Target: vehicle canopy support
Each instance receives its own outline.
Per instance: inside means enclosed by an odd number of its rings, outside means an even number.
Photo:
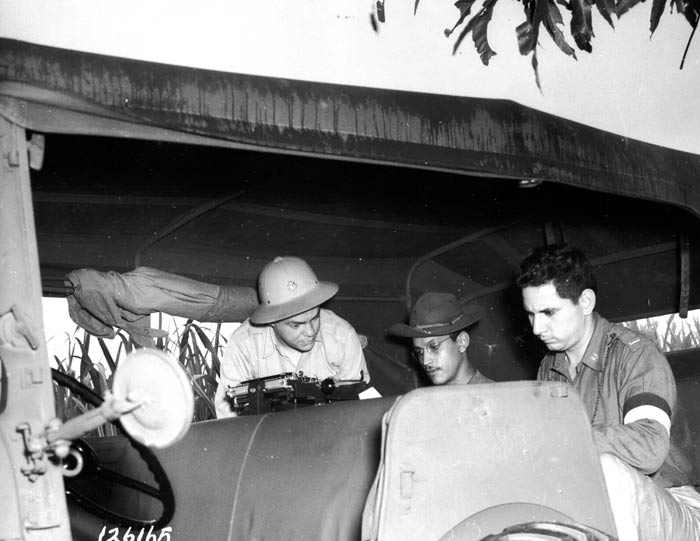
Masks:
[[[51,375],[44,336],[39,267],[30,184],[28,148],[24,129],[0,117],[0,285],[0,381],[0,478],[6,481],[0,484],[0,500],[5,506],[0,524],[0,539],[45,540],[70,540],[70,535],[61,464],[48,459],[40,445],[35,445],[55,412]]]

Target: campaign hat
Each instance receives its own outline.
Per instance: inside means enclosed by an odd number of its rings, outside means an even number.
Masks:
[[[417,300],[410,313],[408,324],[402,323],[393,324],[388,333],[393,335],[412,338],[447,335],[461,330],[475,323],[485,315],[482,307],[477,305],[469,305],[463,306],[455,295],[449,293],[435,292],[426,292]]]

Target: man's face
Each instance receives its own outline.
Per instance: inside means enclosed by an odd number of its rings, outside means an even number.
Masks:
[[[438,385],[455,384],[460,383],[459,379],[465,371],[462,354],[456,341],[454,341],[448,336],[425,337],[413,338],[414,356],[420,363],[433,384]]]
[[[301,352],[305,352],[310,351],[313,347],[320,328],[320,308],[316,307],[305,312],[273,324],[273,329],[278,339],[288,346]]]
[[[561,298],[557,292],[555,287],[551,282],[540,286],[532,286],[526,287],[522,290],[523,304],[528,316],[534,334],[543,341],[550,351],[568,351],[581,344],[585,333],[585,316],[584,309],[580,302],[575,303],[568,299]]]

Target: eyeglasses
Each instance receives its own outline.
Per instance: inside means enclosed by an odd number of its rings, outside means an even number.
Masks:
[[[412,350],[412,355],[415,360],[422,363],[424,355],[426,350],[432,355],[438,355],[441,345],[441,344],[452,338],[448,336],[448,337],[442,340],[438,341],[433,340],[423,347],[414,347]]]

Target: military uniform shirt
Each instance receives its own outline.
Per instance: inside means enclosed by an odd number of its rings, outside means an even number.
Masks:
[[[331,377],[337,380],[360,380],[369,381],[369,375],[360,340],[353,327],[346,321],[329,310],[320,309],[320,328],[316,338],[316,342],[310,351],[302,353],[296,363],[283,353],[271,326],[253,326],[248,319],[240,325],[230,336],[221,364],[220,377],[215,399],[217,417],[229,417],[235,415],[225,397],[228,386],[234,386],[246,380],[291,372],[321,380]]]
[[[594,331],[583,357],[576,369],[576,374],[572,382],[569,373],[569,360],[564,352],[548,352],[540,365],[537,380],[567,381],[579,392],[592,425],[595,443],[599,452],[613,454],[647,475],[658,473],[669,454],[671,418],[676,405],[676,390],[674,378],[666,358],[652,341],[640,334],[621,325],[611,323],[594,312]],[[669,481],[658,475],[653,479],[662,486],[669,486]],[[681,478],[672,484],[685,484]]]

